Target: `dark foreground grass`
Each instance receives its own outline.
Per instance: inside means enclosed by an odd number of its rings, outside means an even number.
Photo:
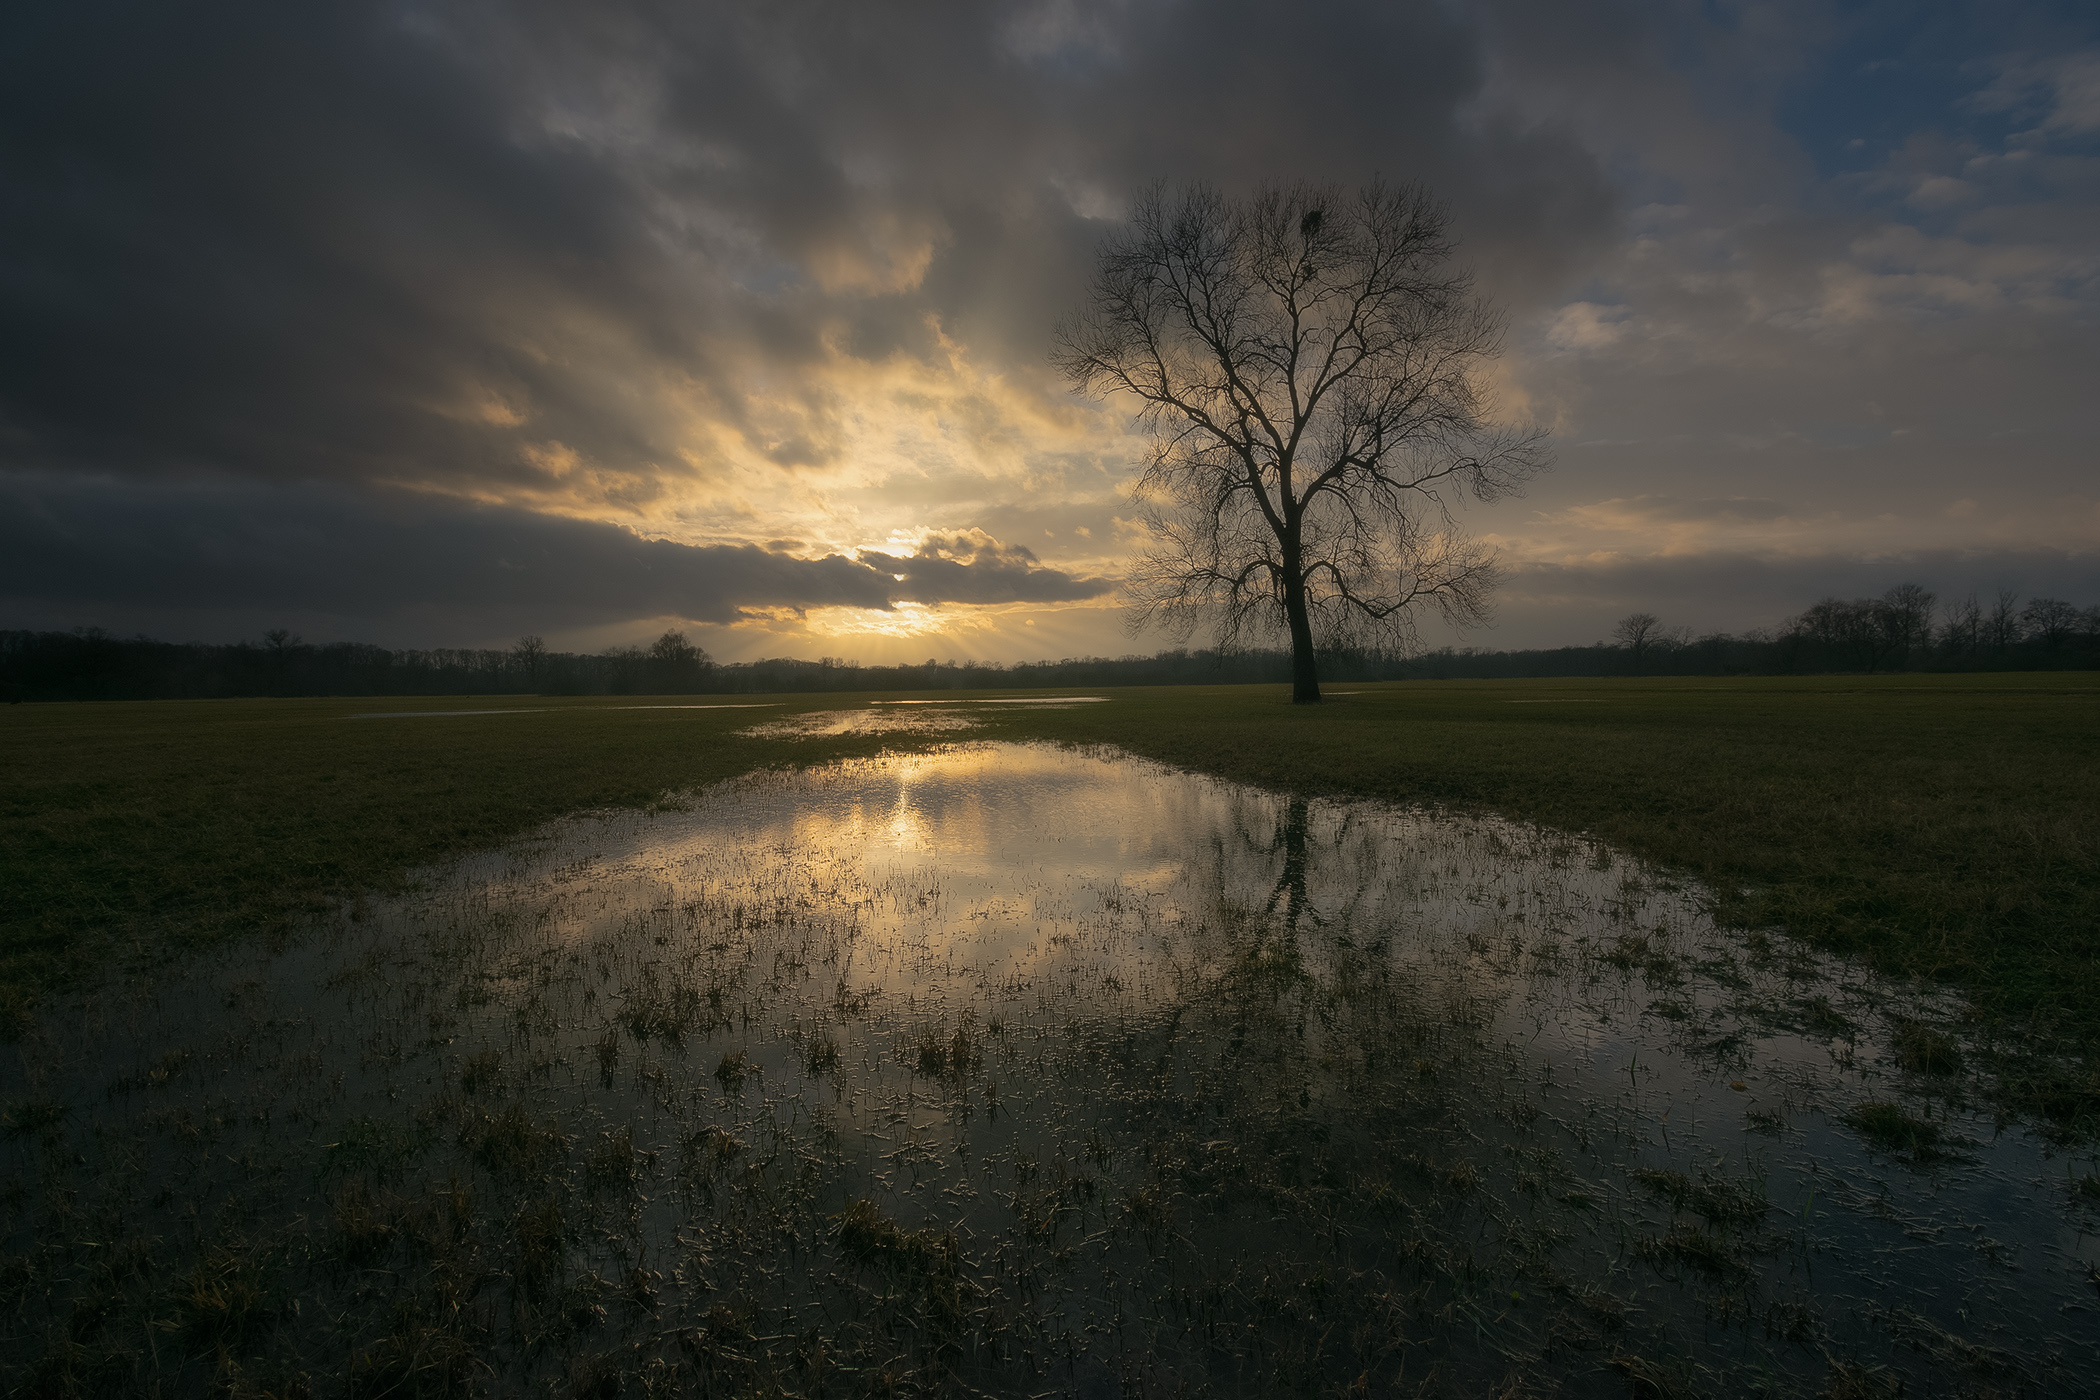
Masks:
[[[1112,744],[1172,764],[1272,788],[1484,808],[1594,835],[1708,882],[1730,922],[1773,926],[1860,957],[1882,971],[1958,983],[1999,1045],[2039,1052],[2005,1082],[2010,1102],[2064,1122],[2093,1119],[2100,1100],[2100,682],[2077,674],[1973,677],[1416,682],[1348,687],[1321,708],[1292,708],[1280,687],[1117,689],[1111,705],[991,714],[989,736]],[[658,801],[668,793],[759,767],[901,746],[897,738],[766,742],[734,733],[761,718],[860,702],[854,697],[795,698],[768,709],[620,708],[643,701],[271,701],[19,706],[0,712],[0,996],[15,1012],[85,972],[203,942],[280,927],[331,899],[398,882],[412,867],[503,841],[567,810]],[[540,713],[352,720],[370,710],[541,708]]]

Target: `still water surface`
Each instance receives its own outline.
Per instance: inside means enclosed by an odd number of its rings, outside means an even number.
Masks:
[[[253,949],[168,983],[102,997],[15,1046],[0,1085],[14,1125],[0,1152],[9,1218],[9,1375],[212,1384],[305,1374],[311,1387],[741,1393],[1819,1395],[2092,1394],[2100,1368],[2097,1211],[2077,1183],[2093,1164],[1970,1106],[1962,1072],[1906,1073],[1892,1048],[1898,1027],[1950,1029],[1956,1009],[1766,937],[1716,931],[1698,895],[1586,841],[1497,820],[1270,795],[1107,754],[983,743],[734,782],[696,795],[687,810],[572,819],[519,847],[435,873],[417,895],[358,908],[258,966]],[[194,1291],[217,1277],[249,1279],[256,1300],[227,1311]]]

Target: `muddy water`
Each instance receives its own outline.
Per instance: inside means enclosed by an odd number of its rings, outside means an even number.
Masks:
[[[1884,985],[1772,937],[1716,932],[1697,895],[1588,843],[1500,821],[1272,796],[1115,757],[1009,745],[971,745],[717,787],[681,811],[574,819],[515,849],[436,873],[416,896],[352,909],[307,939],[75,1007],[9,1051],[5,1072],[6,1380],[59,1392],[257,1388],[317,1393],[1198,1394],[1879,1395],[2090,1393],[2100,1362],[2093,1164],[1970,1107],[1953,1005]]]

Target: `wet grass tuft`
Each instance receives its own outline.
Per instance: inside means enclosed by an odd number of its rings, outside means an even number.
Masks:
[[[681,1043],[690,1034],[707,1034],[717,1021],[714,1011],[697,987],[681,981],[664,988],[653,975],[646,978],[640,991],[632,997],[618,1018],[638,1043],[654,1038],[673,1044]]]
[[[1827,1379],[1816,1400],[1895,1400],[1904,1393],[1901,1380],[1884,1368],[1867,1366],[1839,1360],[1832,1365]]]
[[[1661,1236],[1642,1239],[1637,1251],[1654,1263],[1673,1261],[1690,1265],[1710,1275],[1720,1275],[1742,1271],[1743,1267],[1741,1248],[1721,1233],[1680,1222]]]
[[[336,1255],[346,1262],[359,1267],[376,1264],[389,1254],[399,1233],[397,1201],[377,1195],[364,1179],[353,1179],[337,1187],[330,1197],[332,1241]]]
[[[63,1104],[51,1099],[37,1099],[14,1104],[0,1110],[0,1132],[11,1138],[33,1135],[54,1127],[65,1117],[66,1109]]]
[[[683,1141],[681,1153],[685,1171],[707,1178],[715,1177],[732,1161],[747,1150],[746,1144],[725,1129],[716,1124],[689,1134]]]
[[[1638,1169],[1633,1174],[1634,1180],[1653,1194],[1669,1200],[1675,1210],[1699,1214],[1716,1226],[1736,1228],[1752,1224],[1764,1217],[1769,1207],[1761,1186],[1755,1182],[1733,1181],[1704,1172],[1695,1177],[1669,1169]]]
[[[571,1140],[554,1126],[538,1123],[523,1104],[513,1104],[494,1114],[479,1116],[471,1121],[465,1133],[475,1160],[493,1175],[508,1175],[523,1180],[546,1177],[566,1156]]]
[[[1837,1038],[1850,1038],[1856,1029],[1852,1021],[1836,1008],[1828,996],[1820,993],[1801,999],[1797,1004],[1801,1017],[1801,1022],[1806,1028],[1822,1035]]]
[[[879,1264],[887,1268],[953,1274],[960,1254],[953,1233],[931,1229],[911,1231],[901,1228],[868,1199],[857,1199],[833,1219],[838,1242],[848,1255],[863,1263]]]
[[[952,1033],[944,1033],[938,1025],[928,1025],[914,1038],[907,1052],[907,1060],[919,1075],[931,1079],[961,1082],[982,1063],[982,1055],[978,1045],[973,1014],[965,1010]]]
[[[1621,1351],[1611,1355],[1607,1365],[1626,1381],[1632,1400],[1686,1400],[1696,1392],[1689,1388],[1673,1368],[1633,1353]]]
[[[905,1283],[909,1310],[930,1327],[935,1352],[946,1350],[945,1342],[962,1321],[971,1290],[962,1274],[960,1246],[953,1232],[930,1227],[917,1230],[902,1229],[872,1202],[863,1198],[853,1201],[833,1221],[837,1242],[846,1255],[864,1266],[878,1268]]]
[[[1907,1072],[1936,1076],[1957,1074],[1963,1066],[1963,1058],[1955,1041],[1947,1035],[1919,1021],[1905,1019],[1895,1022],[1893,1039],[1898,1065]]]
[[[631,1127],[623,1124],[618,1128],[602,1133],[584,1153],[584,1175],[586,1184],[593,1190],[601,1192],[630,1189],[634,1185],[639,1166]]]
[[[840,1054],[838,1043],[830,1034],[818,1030],[805,1036],[801,1044],[802,1059],[805,1070],[811,1078],[816,1078],[836,1070],[839,1064]]]
[[[520,1208],[511,1220],[510,1230],[513,1252],[513,1274],[519,1286],[532,1296],[543,1295],[561,1274],[565,1260],[566,1223],[559,1199],[551,1196]]]
[[[176,1299],[181,1333],[194,1343],[213,1348],[238,1348],[268,1320],[273,1308],[273,1291],[263,1265],[246,1251],[221,1247],[197,1261],[180,1287]]]
[[[1943,1137],[1939,1125],[1912,1114],[1901,1105],[1891,1101],[1871,1101],[1859,1105],[1847,1112],[1841,1120],[1855,1129],[1872,1145],[1885,1151],[1906,1153],[1921,1160],[1937,1155]]]
[[[491,1050],[479,1053],[467,1060],[460,1072],[462,1088],[469,1096],[479,1096],[496,1087],[500,1082],[502,1058],[499,1052]]]

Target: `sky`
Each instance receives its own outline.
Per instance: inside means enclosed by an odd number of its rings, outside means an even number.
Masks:
[[[1493,384],[1499,417],[1549,429],[1556,465],[1524,495],[1465,513],[1508,572],[1491,627],[1424,640],[1498,648],[1588,643],[1635,609],[1698,633],[1773,625],[1818,599],[1920,582],[1942,594],[2100,596],[2100,16],[2090,4],[1560,3],[1556,0],[1291,5],[1153,0],[927,3],[158,3],[28,0],[0,17],[0,627],[97,627],[176,640],[236,641],[286,626],[311,641],[603,649],[682,629],[717,658],[1021,659],[1155,651],[1171,639],[1127,632],[1117,584],[1144,536],[1128,491],[1145,447],[1128,403],[1077,399],[1048,362],[1055,325],[1082,304],[1099,246],[1150,182],[1421,181],[1446,202],[1466,261],[1509,325]]]

